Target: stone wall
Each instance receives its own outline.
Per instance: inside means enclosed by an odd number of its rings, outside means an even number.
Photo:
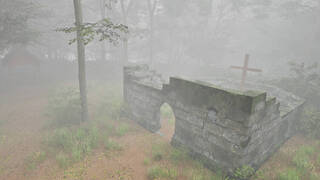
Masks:
[[[253,167],[256,169],[269,157],[289,138],[296,132],[296,126],[298,122],[301,109],[303,104],[302,100],[289,110],[281,114],[280,109],[280,104],[277,99],[268,97],[265,92],[253,91],[242,92],[218,87],[208,83],[197,81],[193,81],[175,77],[171,77],[169,83],[165,83],[157,73],[149,70],[148,66],[143,65],[139,66],[124,67],[124,97],[127,107],[127,111],[130,117],[144,127],[152,132],[156,132],[161,128],[160,121],[160,108],[164,103],[168,103],[172,108],[176,119],[174,135],[172,139],[172,144],[182,146],[188,149],[195,155],[205,160],[206,165],[213,169],[221,169],[227,172],[232,172],[237,168],[246,165]]]

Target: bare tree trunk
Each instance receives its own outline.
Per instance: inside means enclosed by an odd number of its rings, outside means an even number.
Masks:
[[[148,6],[150,28],[150,32],[149,47],[150,45],[149,54],[149,58],[150,66],[153,67],[154,63],[153,61],[154,57],[154,18],[155,12],[157,5],[157,0],[154,0],[152,4],[152,0],[147,0]]]
[[[120,0],[121,9],[123,22],[124,25],[127,25],[127,21],[128,13],[132,5],[133,1],[132,0],[128,0],[130,1],[128,3],[126,7],[124,1],[125,0]],[[122,61],[122,65],[124,65],[128,63],[128,35],[126,34],[124,35],[123,46],[123,52]]]
[[[153,20],[153,16],[154,15],[150,16],[150,48],[149,55],[151,66],[152,67],[154,66],[154,62],[153,59],[154,55],[153,50],[154,52],[154,46],[153,48],[154,44],[154,29]]]
[[[122,64],[123,66],[128,63],[128,36],[126,35],[124,35],[123,46],[123,51]],[[127,25],[127,15],[125,12],[125,15],[123,19],[123,21],[124,25]]]
[[[101,19],[105,19],[106,17],[106,0],[100,0],[101,14]],[[106,45],[105,41],[102,41],[101,44],[101,60],[104,61],[106,60]]]
[[[79,28],[83,23],[82,10],[81,4],[80,0],[74,0],[74,6],[75,14],[76,26],[78,27],[77,34],[77,42],[78,62],[79,84],[81,103],[81,121],[84,122],[88,120],[88,115],[87,98],[86,81],[86,77],[85,58],[85,48],[84,44],[82,40],[81,31]]]

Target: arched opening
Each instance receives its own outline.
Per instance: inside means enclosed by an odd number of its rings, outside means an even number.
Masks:
[[[175,128],[175,116],[172,108],[168,103],[164,103],[160,108],[160,117],[161,129],[159,130],[159,134],[169,141],[171,141],[172,138],[174,134]]]

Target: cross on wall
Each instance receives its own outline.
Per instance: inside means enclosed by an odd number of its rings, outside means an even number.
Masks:
[[[238,69],[242,70],[242,74],[241,87],[242,88],[244,87],[247,76],[247,73],[250,72],[262,72],[262,70],[261,69],[251,68],[248,67],[249,63],[250,55],[248,54],[245,55],[244,65],[243,67],[237,66],[232,66],[230,67],[234,69]]]

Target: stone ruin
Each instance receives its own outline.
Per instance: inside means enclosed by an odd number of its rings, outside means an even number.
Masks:
[[[124,99],[126,104],[129,117],[148,130],[152,132],[156,132],[161,128],[160,121],[160,108],[164,103],[168,103],[172,108],[176,119],[175,126],[175,131],[170,144],[185,147],[197,157],[202,159],[206,166],[214,170],[218,169],[230,173],[243,166],[250,166],[257,170],[278,148],[297,132],[297,127],[304,102],[305,101],[287,92],[278,90],[276,91],[269,87],[265,88],[273,96],[267,96],[267,92],[249,90],[247,91],[241,91],[223,88],[206,82],[189,80],[176,77],[171,77],[168,84],[155,71],[151,71],[146,65],[137,65],[124,67]],[[221,85],[222,83],[217,80],[217,84]]]

